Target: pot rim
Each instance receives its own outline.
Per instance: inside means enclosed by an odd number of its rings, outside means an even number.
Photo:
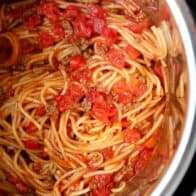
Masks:
[[[184,128],[179,145],[173,158],[167,170],[161,179],[158,185],[156,186],[151,195],[154,196],[159,196],[172,195],[182,180],[190,164],[195,152],[196,148],[196,132],[194,131],[196,128],[196,36],[195,38],[196,31],[194,22],[189,9],[184,0],[166,0],[167,3],[170,9],[178,27],[184,47],[187,60],[188,70],[188,83],[189,87],[186,116]]]

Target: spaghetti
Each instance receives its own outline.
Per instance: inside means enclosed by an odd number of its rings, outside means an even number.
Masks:
[[[39,195],[81,195],[106,196],[121,193],[127,185],[131,181],[149,164],[157,149],[167,123],[169,152],[166,156],[168,160],[172,157],[176,143],[174,129],[183,122],[183,116],[172,115],[178,113],[183,107],[183,101],[173,104],[173,100],[184,99],[186,91],[186,74],[180,62],[182,51],[179,35],[171,21],[172,19],[164,4],[153,1],[153,10],[162,10],[159,24],[154,25],[146,10],[136,1],[121,0],[101,1],[95,0],[65,1],[61,0],[47,1],[28,0],[1,6],[0,21],[2,35],[9,38],[13,51],[18,51],[8,59],[0,69],[0,95],[1,99],[0,120],[0,191],[4,192]],[[168,106],[172,108],[168,113]],[[164,162],[159,167],[163,168]]]

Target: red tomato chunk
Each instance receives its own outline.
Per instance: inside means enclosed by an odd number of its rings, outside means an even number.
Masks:
[[[123,104],[126,104],[131,103],[133,95],[132,91],[130,87],[130,84],[127,84],[125,80],[120,80],[114,84],[112,90],[112,94],[113,92],[114,96],[117,96],[117,101]]]
[[[38,109],[37,107],[36,114],[41,117],[42,115],[43,117],[46,113],[45,107],[44,106],[40,106]]]
[[[112,102],[110,98],[105,94],[99,92],[91,88],[87,96],[87,100],[92,103],[92,106],[91,111],[93,116],[97,119],[104,122],[113,122],[117,120],[117,116],[118,116],[117,110],[115,106]]]
[[[71,109],[72,105],[73,105],[73,101],[71,97],[70,96],[65,94],[66,95],[60,95],[56,96],[55,100],[56,100],[57,107],[59,112],[63,112],[69,109]]]
[[[137,129],[127,129],[123,131],[124,137],[124,142],[129,143],[133,143],[139,140],[140,138],[141,140],[141,134],[139,130]]]
[[[53,30],[54,35],[56,35],[60,38],[64,38],[65,34],[65,32],[63,26],[59,23],[55,23],[53,26],[52,32]]]
[[[38,42],[41,46],[45,48],[48,47],[52,46],[54,43],[54,39],[49,33],[45,32],[40,32],[38,36]]]
[[[125,51],[129,56],[132,60],[136,60],[141,54],[139,51],[130,45],[128,45],[125,49]]]
[[[39,144],[37,141],[33,140],[25,140],[24,142],[23,140],[24,146],[28,149],[33,150],[37,150],[41,148],[40,142]]]
[[[70,68],[73,70],[75,70],[83,66],[83,64],[84,66],[86,62],[83,56],[81,55],[74,55],[76,56],[72,56],[70,60]]]
[[[57,5],[58,4],[56,4],[53,2],[46,2],[48,3],[40,4],[37,8],[37,14],[41,16],[44,16],[52,23],[58,22],[57,21],[60,14],[60,11]]]
[[[33,132],[37,131],[37,128],[31,121],[26,128],[25,131],[30,134],[35,133]]]
[[[125,65],[125,58],[123,54],[118,50],[113,48],[114,49],[110,49],[107,53],[107,57],[111,64],[116,67],[119,68],[123,68]]]
[[[41,21],[40,16],[36,15],[34,16],[29,18],[27,22],[27,27],[30,31],[34,29],[35,27],[41,23]]]
[[[104,161],[106,161],[112,158],[114,154],[113,150],[111,149],[113,148],[105,148],[105,150],[104,148],[102,152],[104,159]]]
[[[102,175],[98,175],[93,177],[92,181],[92,185],[93,189],[92,192],[93,196],[109,196],[111,192],[111,190],[114,186],[113,179],[113,175],[111,174],[104,174]]]

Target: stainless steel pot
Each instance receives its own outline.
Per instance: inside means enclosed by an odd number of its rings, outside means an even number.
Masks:
[[[166,0],[167,3],[172,13],[175,20],[180,33],[185,50],[186,60],[187,58],[188,72],[188,78],[189,82],[188,95],[187,111],[185,119],[185,123],[180,143],[179,144],[174,157],[165,173],[159,183],[154,190],[151,195],[154,196],[170,196],[175,190],[181,181],[187,170],[189,166],[193,156],[196,149],[196,60],[196,32],[195,25],[185,1],[183,0]]]

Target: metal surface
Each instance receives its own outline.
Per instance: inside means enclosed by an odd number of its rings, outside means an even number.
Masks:
[[[171,163],[165,174],[162,178],[160,182],[154,190],[151,195],[154,196],[170,196],[175,190],[181,181],[187,170],[196,149],[196,89],[196,63],[195,59],[196,51],[196,36],[195,25],[192,18],[189,10],[184,0],[167,0],[167,3],[170,8],[174,18],[176,22],[180,32],[184,46],[187,60],[189,79],[188,100],[186,120],[184,129],[179,146]]]

